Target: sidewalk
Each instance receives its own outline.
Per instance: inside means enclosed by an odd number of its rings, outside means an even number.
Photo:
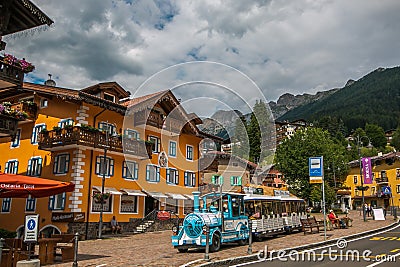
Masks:
[[[78,263],[79,267],[93,267],[98,265],[109,266],[179,266],[198,259],[203,259],[204,255],[204,250],[189,251],[188,253],[180,253],[171,246],[171,237],[172,231],[159,232],[148,233],[122,237],[116,237],[100,240],[91,240],[79,242],[79,248]],[[307,234],[305,235],[301,232],[267,239],[262,242],[257,242],[253,243],[253,253],[264,249],[266,244],[269,250],[276,250],[324,241],[324,236],[323,232],[319,234]],[[386,221],[374,221],[370,217],[366,223],[357,211],[351,211],[349,215],[353,220],[353,226],[347,229],[336,229],[332,231],[327,231],[327,240],[355,234],[387,226],[394,223],[393,216],[387,216]],[[211,261],[247,255],[247,250],[248,246],[239,246],[235,244],[223,245],[220,251],[215,253],[210,254]],[[67,263],[54,264],[49,266],[70,267],[73,263],[69,262]],[[323,214],[314,214],[318,219],[322,219]],[[205,262],[199,261],[198,264]]]

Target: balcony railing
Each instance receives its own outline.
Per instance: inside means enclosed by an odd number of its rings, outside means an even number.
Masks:
[[[11,109],[13,109],[16,111],[23,112],[27,114],[27,119],[30,120],[35,120],[37,115],[37,112],[38,108],[36,103],[32,102],[24,102],[20,103],[14,104],[11,105]]]
[[[159,113],[153,111],[145,110],[144,111],[140,111],[134,114],[134,126],[145,125],[151,126],[171,132],[178,133],[180,133],[182,129],[186,122],[169,117],[164,118],[165,116]]]
[[[77,145],[92,148],[102,149],[106,148],[110,151],[135,155],[142,158],[147,158],[151,157],[151,144],[145,142],[141,140],[130,139],[117,136],[106,136],[105,132],[95,131],[77,126],[66,128],[39,133],[39,149],[51,151],[60,149],[60,147]]]
[[[11,136],[13,140],[14,139],[17,129],[17,127],[19,119],[9,116],[2,114],[0,114],[0,136]]]
[[[15,86],[22,86],[23,81],[24,77],[24,73],[22,69],[19,67],[7,64],[3,62],[3,57],[0,56],[0,88],[5,88]]]

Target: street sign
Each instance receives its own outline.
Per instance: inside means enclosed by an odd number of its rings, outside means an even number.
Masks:
[[[323,177],[323,157],[310,157],[309,160],[309,169],[310,183],[314,184],[317,183],[322,183]]]
[[[30,242],[37,242],[38,238],[38,229],[39,215],[37,214],[33,214],[35,215],[26,215],[25,218],[24,240],[25,243]]]

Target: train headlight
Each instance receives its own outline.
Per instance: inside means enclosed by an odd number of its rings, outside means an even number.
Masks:
[[[172,232],[176,235],[178,234],[178,227],[177,226],[173,226],[172,228]]]

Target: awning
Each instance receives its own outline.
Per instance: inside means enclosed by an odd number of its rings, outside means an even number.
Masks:
[[[122,188],[119,190],[122,191],[122,192],[128,194],[126,195],[141,196],[148,196],[142,192],[138,190],[135,190]]]
[[[181,194],[171,193],[165,193],[167,194],[173,198],[173,199],[180,200],[186,200],[188,199]]]
[[[104,187],[104,191],[105,193],[109,193],[115,195],[122,195],[122,193],[116,189],[111,187]],[[100,192],[102,191],[102,187],[100,186],[93,186],[94,189]]]
[[[154,198],[168,198],[170,197],[162,193],[158,192],[149,192],[145,191],[145,193]]]
[[[184,196],[191,200],[194,200],[194,196],[192,195],[184,194]]]

